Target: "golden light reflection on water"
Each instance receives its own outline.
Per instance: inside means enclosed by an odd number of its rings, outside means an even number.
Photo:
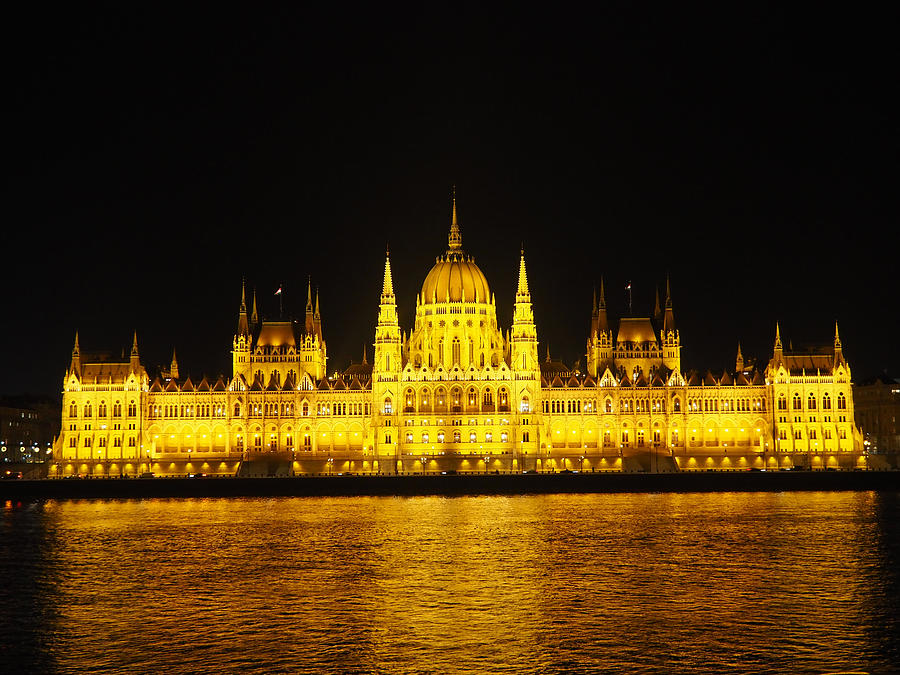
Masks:
[[[607,669],[628,671],[765,672],[840,670],[889,663],[900,654],[878,637],[900,626],[882,595],[896,591],[898,543],[885,536],[884,519],[897,516],[896,496],[867,493],[786,493],[782,494],[554,495],[521,497],[272,499],[268,500],[156,500],[124,502],[52,502],[28,512],[6,507],[3,534],[27,521],[42,540],[35,563],[35,604],[53,609],[35,627],[60,670],[77,671],[111,668],[141,672],[193,670],[360,672],[580,672]]]

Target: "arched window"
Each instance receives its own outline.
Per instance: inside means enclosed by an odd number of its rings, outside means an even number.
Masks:
[[[423,443],[427,443],[428,441],[428,432],[426,431],[424,432],[422,432],[422,441]]]
[[[823,410],[831,410],[831,399],[829,394],[825,392],[822,402],[822,406]]]
[[[132,400],[128,404],[128,417],[134,417],[137,415],[137,411],[136,402]]]
[[[240,410],[241,410],[239,402],[234,404],[233,412],[233,416],[237,417],[241,414]]]
[[[799,393],[795,393],[793,397],[793,410],[802,410],[802,402]]]
[[[384,399],[384,403],[383,408],[384,414],[392,414],[392,400],[388,397]]]
[[[680,399],[676,397],[673,401],[673,406],[674,412],[681,412],[681,408]]]
[[[107,406],[105,401],[101,401],[98,407],[98,417],[103,418],[107,417]]]
[[[787,410],[787,403],[784,394],[779,395],[778,404],[778,410]]]
[[[471,443],[475,443],[477,438],[476,436],[476,432],[472,431],[473,432],[470,432],[469,440]]]
[[[520,411],[525,413],[530,412],[530,405],[528,396],[523,396],[520,406]]]
[[[460,365],[460,342],[458,338],[454,338],[452,342],[452,365]]]
[[[412,443],[413,441],[413,434],[410,432],[406,434],[406,442],[408,443]]]
[[[113,408],[113,417],[122,417],[122,406],[120,401],[115,401]]]
[[[814,394],[810,392],[808,399],[808,403],[807,408],[810,410],[815,410],[816,408],[816,399]]]
[[[469,339],[468,344],[468,361],[470,365],[474,363],[475,360],[474,355],[474,343],[472,339]]]
[[[838,394],[837,401],[837,410],[846,410],[846,400],[845,396],[843,392]]]
[[[437,442],[439,443],[443,443],[445,435],[443,431],[439,431],[437,435]]]
[[[498,398],[499,408],[501,412],[508,411],[508,391],[504,388],[499,390]]]
[[[69,412],[69,416],[74,418],[77,417],[77,406],[75,402],[72,402],[70,405]]]
[[[92,416],[92,407],[90,402],[89,402],[84,405],[84,411],[83,415],[86,419]]]
[[[501,442],[503,443],[507,443],[508,441],[508,432],[504,431],[505,432],[501,432]]]
[[[454,387],[451,392],[451,403],[453,412],[459,412],[461,404],[462,390],[458,387]]]
[[[453,442],[458,444],[461,440],[461,435],[459,431],[458,430],[453,432]]]
[[[307,417],[305,416],[309,416],[309,403],[305,401],[304,402],[302,406],[302,416]]]
[[[605,412],[608,413],[612,413],[613,411],[613,405],[611,399],[607,398],[605,402]]]

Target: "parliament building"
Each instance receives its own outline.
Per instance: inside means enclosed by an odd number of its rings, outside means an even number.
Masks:
[[[482,271],[464,251],[454,197],[447,250],[437,258],[415,299],[415,320],[408,335],[400,326],[389,255],[385,261],[372,359],[328,375],[325,334],[317,300],[309,289],[304,322],[259,320],[254,295],[251,312],[243,290],[234,339],[231,377],[193,379],[180,376],[174,354],[170,368],[151,375],[141,363],[136,334],[128,359],[82,352],[76,335],[71,361],[63,381],[62,430],[55,442],[51,476],[220,475],[245,475],[261,471],[283,474],[600,471],[657,472],[712,470],[866,468],[866,453],[854,419],[850,369],[835,325],[833,349],[812,353],[785,349],[777,326],[768,364],[745,363],[739,348],[733,370],[699,372],[681,368],[681,341],[668,282],[664,304],[657,301],[653,316],[612,319],[607,315],[603,284],[593,302],[584,371],[540,356],[524,253],[520,257],[511,326],[498,322],[496,300]]]

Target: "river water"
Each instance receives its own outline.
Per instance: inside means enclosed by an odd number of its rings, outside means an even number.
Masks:
[[[0,530],[0,671],[92,673],[100,672],[529,673],[626,672],[767,673],[892,672],[900,667],[900,493],[789,493],[554,495],[507,497],[410,497],[60,501],[4,505]]]

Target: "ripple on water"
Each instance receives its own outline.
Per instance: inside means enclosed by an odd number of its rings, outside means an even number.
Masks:
[[[900,623],[893,599],[899,590],[898,495],[866,493],[785,493],[781,494],[551,495],[513,497],[84,501],[5,509],[0,540],[0,568],[18,583],[0,595],[0,634],[13,638],[1,654],[31,670],[148,672],[173,671],[424,673],[485,672],[536,673],[617,671],[640,672],[817,672],[856,669],[889,670],[900,658],[895,639]]]

